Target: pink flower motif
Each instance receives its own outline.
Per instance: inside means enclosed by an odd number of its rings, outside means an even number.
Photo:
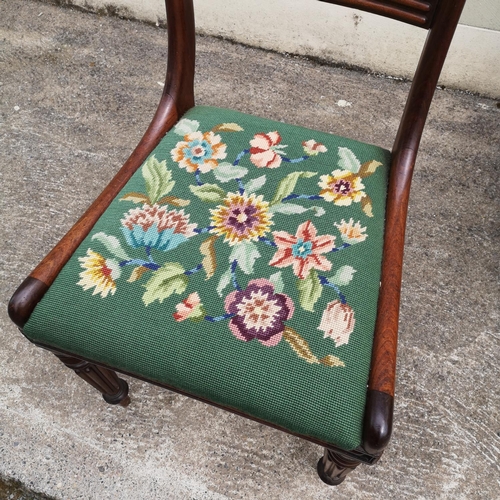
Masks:
[[[294,274],[304,280],[313,268],[325,271],[329,271],[333,265],[322,254],[331,251],[335,246],[335,236],[327,235],[317,236],[317,232],[315,227],[311,221],[306,221],[298,227],[295,237],[284,231],[277,231],[273,232],[274,240],[278,249],[269,264],[276,267],[284,267],[292,265]]]
[[[355,323],[354,312],[350,306],[346,304],[342,304],[338,299],[329,303],[323,313],[321,321],[318,330],[324,331],[324,338],[331,337],[335,342],[336,347],[348,343],[350,334],[352,333]]]
[[[284,145],[279,145],[281,141],[281,135],[276,131],[274,132],[256,134],[250,142],[250,159],[253,164],[259,168],[275,168],[279,167],[282,161],[280,154],[284,153],[280,150],[285,147]]]
[[[327,152],[327,148],[322,144],[311,139],[311,140],[306,141],[302,142],[302,145],[305,153],[310,156],[315,156],[319,154],[319,153],[323,153]]]
[[[179,322],[189,318],[193,320],[199,319],[201,320],[204,315],[204,311],[201,304],[201,300],[197,292],[192,292],[188,297],[178,304],[177,303],[176,308],[177,312],[173,314],[174,319]]]
[[[276,346],[281,340],[285,326],[284,322],[292,317],[294,310],[294,304],[290,297],[285,294],[274,292],[274,285],[268,280],[262,278],[249,281],[246,290],[237,290],[230,293],[225,300],[225,309],[227,313],[234,315],[229,322],[229,327],[231,331],[237,338],[246,342],[256,338],[262,344],[268,347]]]

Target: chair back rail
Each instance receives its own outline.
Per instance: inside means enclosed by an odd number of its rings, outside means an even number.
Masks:
[[[427,29],[431,27],[436,6],[440,0],[319,0],[327,3],[336,4],[353,8],[380,15],[416,26]]]

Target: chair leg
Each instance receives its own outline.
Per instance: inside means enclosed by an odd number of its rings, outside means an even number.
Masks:
[[[125,407],[130,403],[130,398],[128,395],[128,385],[126,381],[119,378],[114,371],[101,367],[68,355],[52,351],[67,367],[71,369],[80,377],[96,389],[101,392],[104,399],[107,403],[115,405],[118,404]]]
[[[347,457],[326,448],[323,457],[318,461],[317,468],[318,474],[322,481],[329,485],[338,485],[344,481],[345,477],[361,463],[360,461]]]

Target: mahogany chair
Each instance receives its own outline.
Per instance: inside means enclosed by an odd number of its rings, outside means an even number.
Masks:
[[[413,168],[431,100],[465,0],[326,0],[386,16],[428,30],[428,35],[405,108],[392,152],[337,136],[249,116],[229,110],[194,106],[195,30],[192,0],[166,0],[168,27],[168,66],[165,86],[157,112],[137,148],[96,201],[17,289],[9,304],[9,316],[31,342],[52,352],[67,366],[102,393],[107,403],[128,405],[128,384],[116,375],[115,370],[185,394],[317,443],[326,449],[316,468],[322,480],[334,486],[360,463],[375,464],[389,442],[392,424],[399,305],[406,215]]]

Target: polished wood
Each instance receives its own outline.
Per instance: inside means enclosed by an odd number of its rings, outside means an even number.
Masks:
[[[77,375],[101,393],[104,399],[108,404],[119,405],[126,407],[131,403],[128,394],[129,389],[126,381],[119,378],[114,371],[94,364],[72,356],[69,356],[53,349],[48,349],[69,368],[73,370]]]
[[[380,15],[416,26],[424,28],[429,28],[432,24],[434,13],[439,0],[319,0],[324,2],[358,9],[364,11]]]
[[[325,448],[323,457],[317,462],[317,472],[322,481],[331,486],[335,486],[341,484],[349,473],[353,471],[360,463],[359,461],[349,458],[342,454],[327,448]]]
[[[411,179],[423,130],[436,85],[465,0],[321,0],[380,14],[428,29],[429,33],[418,65],[393,148],[388,191],[381,283],[364,420],[362,446],[354,450],[339,450],[308,436],[299,436],[328,448],[318,467],[319,475],[329,484],[339,484],[348,472],[361,462],[373,463],[379,459],[389,440],[392,429],[399,309],[405,230]],[[166,0],[168,31],[168,66],[164,90],[156,114],[141,141],[128,160],[99,197],[17,290],[9,304],[9,313],[14,322],[22,329],[36,305],[67,261],[112,201],[166,133],[194,103],[193,89],[195,49],[194,17],[192,0]],[[82,378],[102,393],[108,402],[122,404],[127,397],[126,383],[117,377],[112,367],[103,366],[93,360],[85,360],[68,353],[59,352],[55,354]],[[262,423],[271,424],[244,414],[237,410],[205,401]],[[169,386],[148,381],[180,393],[185,393]],[[272,427],[287,431],[271,423]]]

